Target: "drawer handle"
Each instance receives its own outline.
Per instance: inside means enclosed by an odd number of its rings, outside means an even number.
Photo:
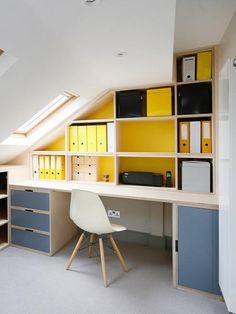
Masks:
[[[29,229],[25,229],[25,231],[31,232],[35,232],[33,230]]]
[[[33,210],[29,209],[25,209],[25,211],[29,212],[33,212]]]
[[[27,192],[33,192],[33,190],[27,189],[24,190]]]

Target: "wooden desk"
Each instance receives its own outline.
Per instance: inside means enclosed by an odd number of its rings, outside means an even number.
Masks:
[[[183,204],[196,206],[201,208],[201,206],[216,209],[218,208],[218,197],[214,194],[202,194],[190,193],[182,191],[178,191],[174,189],[166,190],[159,188],[125,185],[121,185],[89,183],[89,184],[70,181],[65,182],[55,181],[31,180],[26,181],[22,181],[10,186],[12,188],[23,187],[29,189],[44,189],[53,191],[70,192],[74,189],[78,189],[90,191],[94,192],[102,196],[107,196],[112,197],[133,199],[142,200],[173,203],[176,204]]]

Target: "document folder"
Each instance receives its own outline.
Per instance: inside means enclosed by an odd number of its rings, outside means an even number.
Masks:
[[[211,121],[202,121],[202,153],[211,153],[212,151],[212,136],[211,125]]]
[[[97,125],[97,152],[106,152],[107,150],[107,126],[105,125]]]
[[[180,122],[179,125],[179,152],[182,153],[189,153],[190,149],[190,122]]]
[[[207,51],[205,52],[199,52],[197,55],[197,80],[207,80],[211,79],[212,75],[212,55],[211,51]]]
[[[39,160],[38,155],[34,155],[33,158],[33,177],[34,179],[38,179],[39,177]]]
[[[182,67],[182,80],[185,81],[191,81],[195,80],[195,56],[188,56],[190,57],[185,57],[183,58]]]
[[[56,179],[59,180],[64,180],[65,178],[65,170],[64,166],[65,168],[64,161],[64,156],[56,156]]]
[[[88,125],[87,128],[88,147],[88,152],[96,152],[97,148],[97,130],[96,125]]]
[[[69,129],[69,150],[72,151],[77,151],[79,150],[78,141],[78,127],[76,126],[70,126]]]
[[[51,180],[55,180],[56,178],[56,156],[51,156],[50,161],[50,178]]]
[[[45,177],[45,169],[44,160],[44,156],[39,156],[39,179],[44,179]]]
[[[200,153],[201,151],[201,122],[199,121],[191,121],[190,124],[190,153]]]
[[[45,173],[44,178],[48,180],[49,178],[50,180],[50,156],[45,156],[44,159],[44,163]]]
[[[87,126],[85,125],[83,125],[78,127],[79,131],[78,133],[79,135],[78,134],[79,140],[79,152],[86,152],[88,151],[87,140]]]

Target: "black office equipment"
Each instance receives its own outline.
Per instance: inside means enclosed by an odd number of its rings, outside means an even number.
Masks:
[[[168,187],[172,187],[172,175],[171,171],[166,171],[166,182],[165,186]]]
[[[118,118],[141,117],[146,115],[146,103],[145,105],[146,99],[145,92],[141,90],[133,90],[131,91],[125,91],[117,92],[116,97],[116,110],[117,118]]]
[[[178,100],[178,113],[179,115],[190,114],[197,114],[212,113],[212,89],[211,82],[204,82],[206,83],[189,84],[178,86],[178,90],[177,94]]]
[[[124,184],[141,185],[152,186],[156,186],[160,187],[163,186],[163,175],[159,173],[147,172],[142,172],[128,171],[130,172],[125,172],[120,174],[120,181]]]

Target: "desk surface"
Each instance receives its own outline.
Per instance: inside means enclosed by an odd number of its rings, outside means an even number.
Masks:
[[[218,197],[214,194],[202,194],[190,193],[182,191],[176,191],[175,189],[167,190],[160,188],[146,187],[126,185],[116,185],[101,183],[102,184],[91,183],[87,184],[70,181],[65,182],[57,181],[48,181],[31,180],[27,181],[23,181],[10,185],[11,188],[17,187],[21,187],[34,189],[38,188],[41,189],[45,189],[53,191],[70,192],[74,189],[79,189],[84,190],[91,191],[103,196],[133,199],[152,201],[157,201],[162,202],[184,204],[200,206],[209,206],[213,208],[218,208]]]

